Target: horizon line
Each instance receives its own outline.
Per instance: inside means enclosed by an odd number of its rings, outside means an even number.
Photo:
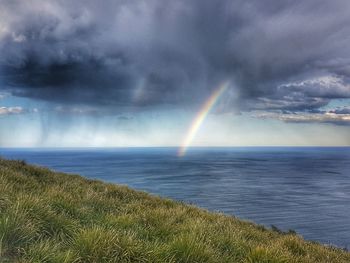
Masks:
[[[0,150],[3,149],[115,149],[136,148],[179,148],[182,146],[0,146]],[[192,146],[188,147],[189,149],[204,148],[349,148],[350,145],[325,145],[327,146],[319,145],[294,145],[296,146],[290,145],[248,145],[246,146]]]

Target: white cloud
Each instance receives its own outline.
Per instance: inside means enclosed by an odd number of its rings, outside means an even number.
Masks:
[[[350,114],[336,113],[336,110],[328,110],[330,111],[323,112],[309,113],[305,112],[293,113],[266,112],[256,112],[252,115],[257,118],[268,119],[277,119],[281,121],[293,123],[329,123],[339,125],[350,125]]]
[[[25,112],[25,111],[22,107],[16,106],[18,107],[0,107],[0,117],[1,115],[5,115],[20,114]]]

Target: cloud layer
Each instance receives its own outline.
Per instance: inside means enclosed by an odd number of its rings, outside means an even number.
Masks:
[[[102,1],[35,0],[31,1],[1,0],[0,5],[0,51],[2,55],[0,62],[2,88],[16,96],[33,98],[70,105],[84,105],[88,107],[113,107],[122,111],[132,107],[189,107],[203,101],[221,81],[231,81],[231,87],[224,101],[227,110],[250,111],[254,110],[303,112],[321,108],[334,99],[350,98],[350,50],[348,46],[350,39],[350,2],[346,0],[322,1],[310,0],[301,2],[285,1],[177,0]]]

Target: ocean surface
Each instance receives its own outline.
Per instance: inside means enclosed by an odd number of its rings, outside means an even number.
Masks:
[[[273,225],[283,230],[293,229],[307,239],[350,249],[350,148],[284,148],[247,147],[249,148],[191,148],[183,158],[177,157],[175,148],[138,148],[104,149],[97,148],[81,149],[0,149],[0,157],[25,160],[30,163],[46,166],[58,171],[80,174],[86,177],[125,185],[155,194],[187,202],[214,211],[218,211],[269,226]]]

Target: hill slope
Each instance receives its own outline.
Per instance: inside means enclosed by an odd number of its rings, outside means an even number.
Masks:
[[[239,220],[233,217],[212,213],[181,203],[156,197],[121,186],[85,179],[79,176],[53,172],[47,169],[31,166],[19,161],[9,161],[0,159],[0,262],[152,262],[350,262],[350,254],[338,249],[330,248],[314,243],[305,241],[297,235],[268,230],[261,226]]]

